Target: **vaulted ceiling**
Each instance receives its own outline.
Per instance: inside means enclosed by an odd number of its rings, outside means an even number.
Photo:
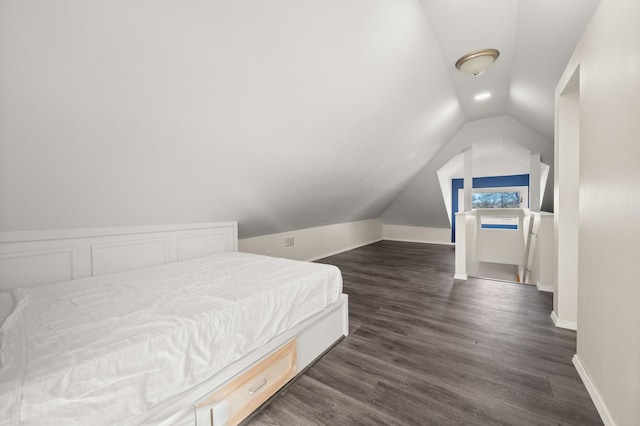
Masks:
[[[553,141],[554,93],[555,86],[578,40],[600,0],[492,0],[480,1],[458,0],[422,0],[426,15],[432,25],[467,120],[475,120],[505,114],[509,115]],[[494,65],[484,74],[476,77],[464,75],[453,67],[457,59],[468,52],[486,48],[497,48],[500,52],[500,56]],[[491,99],[480,101],[474,100],[475,95],[486,91],[492,94]]]
[[[152,0],[103,2],[30,0],[0,2],[0,230],[111,226],[225,220],[239,220],[241,238],[381,216],[467,122],[507,115],[552,141],[554,86],[598,0],[294,0],[186,1]],[[465,52],[488,47],[500,49],[501,57],[487,73],[476,78],[460,75],[453,63]],[[491,91],[492,99],[479,104],[472,99],[478,91]]]

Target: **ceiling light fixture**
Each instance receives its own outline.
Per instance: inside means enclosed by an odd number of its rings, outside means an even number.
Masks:
[[[477,101],[485,100],[490,98],[491,97],[491,93],[487,92],[483,92],[476,95],[475,95],[474,99]]]
[[[497,49],[482,49],[465,54],[456,62],[455,67],[461,71],[464,74],[477,76],[483,74],[495,61],[499,57],[500,53]]]

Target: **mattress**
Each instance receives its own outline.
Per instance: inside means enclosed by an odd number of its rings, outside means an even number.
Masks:
[[[339,270],[332,266],[232,252],[113,275],[87,278],[32,288],[13,290],[13,309],[0,328],[0,425],[33,424],[128,424],[136,417],[175,395],[192,387],[284,332],[336,302],[342,290],[342,278]]]

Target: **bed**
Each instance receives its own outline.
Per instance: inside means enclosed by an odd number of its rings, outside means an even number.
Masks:
[[[237,252],[237,226],[235,222],[173,226],[0,233],[0,424],[207,424],[237,424],[348,332],[348,305],[339,270],[333,266],[286,260]]]

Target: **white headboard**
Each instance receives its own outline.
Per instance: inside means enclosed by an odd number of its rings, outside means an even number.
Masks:
[[[0,232],[0,291],[21,287],[26,287],[87,277],[120,272],[185,260],[226,251],[237,251],[237,222],[189,224],[134,227],[30,231]]]

